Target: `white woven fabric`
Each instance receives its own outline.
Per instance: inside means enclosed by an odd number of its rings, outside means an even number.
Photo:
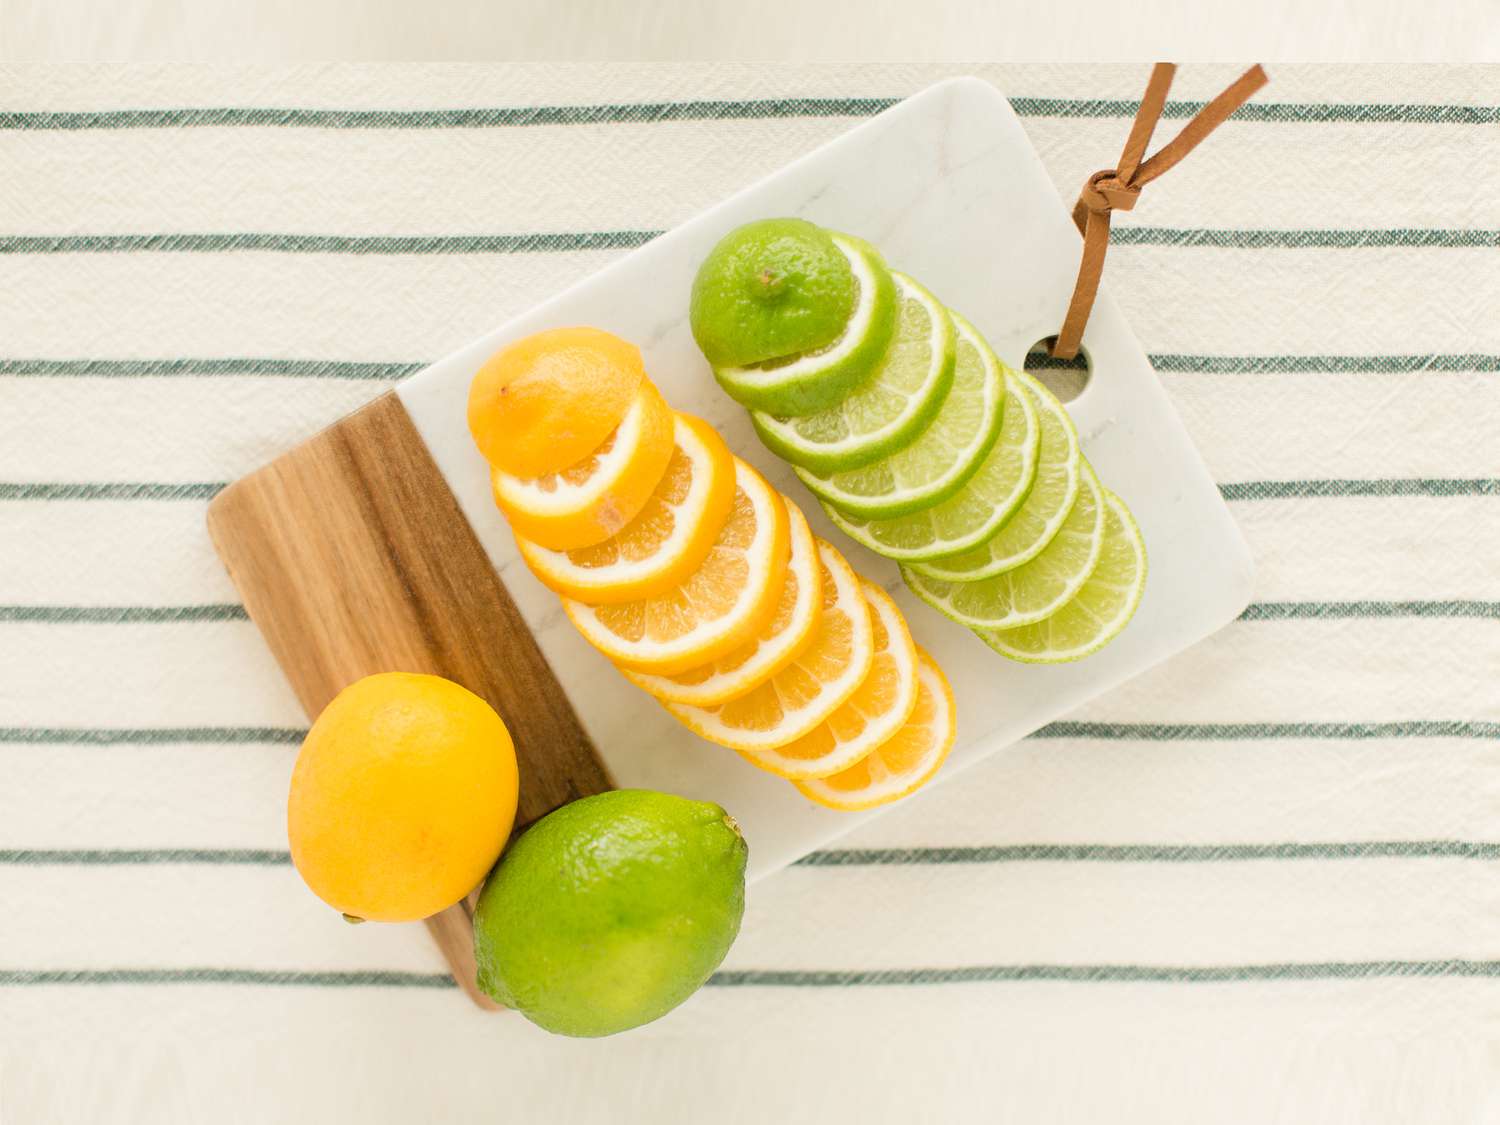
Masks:
[[[309,895],[286,864],[282,806],[301,713],[207,543],[202,516],[212,492],[439,356],[949,69],[714,65],[81,69],[0,72],[0,957],[0,1122],[508,1120],[530,1122],[1483,1122],[1500,1116],[1500,692],[1500,318],[1500,70],[1273,68],[1271,87],[1121,219],[1106,275],[1244,526],[1260,571],[1249,618],[1087,709],[1082,736],[1031,739],[754,890],[743,932],[718,982],[658,1024],[605,1042],[555,1040],[514,1016],[477,1014],[441,978],[442,965],[421,927],[347,927]],[[1119,151],[1144,68],[981,68],[1012,99],[1065,197]],[[1235,70],[1188,67],[1175,96],[1211,96]]]
[[[323,60],[632,60],[677,61],[768,59],[822,63],[830,59],[928,61],[985,57],[1014,62],[1043,57],[1061,62],[1252,57],[1299,62],[1476,62],[1494,59],[1500,35],[1491,0],[1444,0],[1438,20],[1424,7],[1394,0],[1261,0],[1249,6],[1234,0],[1150,0],[1130,7],[1091,3],[1080,9],[1015,0],[925,0],[919,6],[895,0],[775,0],[695,0],[689,12],[674,0],[426,0],[419,4],[347,0],[194,0],[6,0],[0,7],[0,58],[42,61],[205,61],[275,63]]]

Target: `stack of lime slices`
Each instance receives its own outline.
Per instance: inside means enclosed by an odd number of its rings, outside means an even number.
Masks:
[[[1068,411],[1044,385],[1001,362],[980,333],[913,278],[889,268],[877,250],[861,240],[795,218],[751,222],[727,234],[702,263],[692,290],[692,330],[724,391],[748,408],[761,441],[789,463],[838,526],[859,543],[900,563],[906,584],[924,601],[971,630],[998,653],[1028,663],[1062,663],[1091,655],[1123,631],[1145,590],[1146,556],[1140,531],[1123,501],[1103,486],[1084,457]]]

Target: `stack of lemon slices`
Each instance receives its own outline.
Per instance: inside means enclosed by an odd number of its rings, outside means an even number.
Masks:
[[[539,332],[507,347],[482,366],[471,386],[467,419],[476,444],[490,464],[494,497],[515,535],[521,555],[538,579],[560,595],[570,620],[588,641],[688,728],[794,783],[811,800],[844,811],[871,807],[904,797],[935,775],[955,740],[955,709],[951,690],[936,663],[914,644],[902,615],[885,591],[858,576],[837,549],[813,535],[802,512],[731,451],[705,421],[672,410],[647,376],[637,347],[592,327]]]

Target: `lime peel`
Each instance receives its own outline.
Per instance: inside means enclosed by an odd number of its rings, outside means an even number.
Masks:
[[[849,237],[833,234],[832,242],[846,260],[856,284],[855,303],[840,335],[825,347],[740,366],[714,366],[714,376],[727,394],[751,410],[768,411],[781,416],[799,416],[819,412],[840,402],[873,371],[891,340],[896,325],[896,290],[891,274],[875,249]]]
[[[855,280],[844,254],[834,244],[829,232],[801,218],[772,218],[744,224],[727,233],[709,252],[696,274],[691,290],[690,323],[694,338],[711,364],[725,366],[746,365],[822,348],[839,337],[855,306]]]

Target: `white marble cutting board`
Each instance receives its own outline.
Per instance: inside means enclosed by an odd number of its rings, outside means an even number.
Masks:
[[[739,820],[749,841],[752,878],[780,868],[882,811],[843,815],[811,804],[792,786],[686,731],[649,697],[629,684],[573,631],[554,596],[529,574],[490,495],[487,468],[468,436],[465,412],[468,385],[476,368],[501,345],[539,329],[584,323],[610,330],[641,346],[649,375],[676,408],[707,418],[735,450],[801,506],[817,532],[839,545],[858,569],[894,592],[918,643],[932,652],[949,676],[957,699],[959,731],[956,749],[936,781],[908,800],[943,800],[944,784],[960,784],[967,767],[1198,641],[1235,618],[1250,600],[1253,563],[1236,525],[1134,336],[1107,292],[1101,292],[1084,340],[1095,374],[1081,396],[1069,404],[1088,459],[1134,512],[1146,540],[1151,569],[1142,606],[1124,634],[1101,653],[1075,664],[1043,668],[1010,663],[904,591],[894,565],[854,544],[834,528],[791,471],[759,444],[744,411],[718,389],[688,330],[688,295],[697,264],[725,232],[750,219],[794,214],[863,237],[979,327],[1005,362],[1019,368],[1030,345],[1059,329],[1074,281],[1081,241],[1043,166],[1004,96],[980,79],[954,79],[931,87],[759,182],[406,381],[397,392],[619,785],[663,790],[720,802]]]

